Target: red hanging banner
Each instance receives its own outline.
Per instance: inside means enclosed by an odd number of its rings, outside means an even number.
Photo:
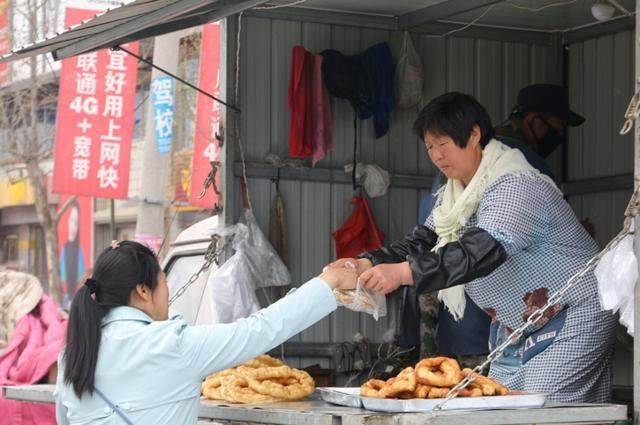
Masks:
[[[134,122],[134,109],[137,73],[137,60],[122,51],[106,50],[88,53],[62,61],[57,113],[53,183],[53,191],[58,193],[82,195],[103,198],[114,198],[127,199],[128,193],[131,146]],[[96,11],[71,8],[66,8],[65,26],[69,27],[95,15]],[[138,53],[138,42],[122,45],[134,53]]]
[[[192,177],[189,198],[189,203],[197,207],[212,209],[220,202],[220,196],[214,192],[214,187],[220,189],[220,168],[216,174],[215,186],[209,188],[203,198],[199,198],[200,192],[205,181],[211,170],[211,162],[218,163],[220,156],[220,144],[217,138],[220,134],[220,104],[198,92],[193,156],[192,163]],[[220,28],[218,23],[203,25],[201,42],[199,76],[199,87],[219,98],[220,94]]]

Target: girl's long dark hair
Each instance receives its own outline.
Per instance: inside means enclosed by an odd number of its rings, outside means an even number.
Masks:
[[[156,255],[149,248],[137,242],[123,241],[113,248],[109,247],[102,252],[95,263],[92,276],[87,284],[76,293],[70,309],[67,332],[67,343],[64,353],[64,382],[72,387],[79,399],[85,391],[93,394],[95,373],[101,337],[102,321],[111,308],[128,305],[131,293],[138,284],[144,284],[153,291],[157,285],[160,268]]]

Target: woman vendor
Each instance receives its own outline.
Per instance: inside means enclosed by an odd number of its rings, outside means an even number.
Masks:
[[[168,290],[162,270],[154,253],[146,247],[136,242],[119,242],[104,250],[96,261],[92,276],[78,292],[72,303],[69,317],[66,348],[59,360],[59,370],[56,387],[56,413],[58,424],[196,424],[201,382],[208,374],[237,365],[269,350],[318,321],[336,309],[336,302],[332,288],[350,289],[355,287],[356,273],[345,269],[327,271],[298,288],[282,299],[252,316],[232,323],[190,327],[180,316],[168,318]]]
[[[435,291],[455,318],[463,316],[466,294],[492,317],[490,345],[492,349],[509,338],[512,330],[519,327],[581,268],[596,252],[596,244],[586,232],[552,180],[531,166],[519,150],[510,148],[494,139],[489,114],[473,97],[458,93],[447,93],[433,100],[422,110],[414,124],[414,129],[425,144],[431,160],[449,179],[439,194],[436,206],[424,225],[416,227],[410,235],[377,251],[365,253],[358,259],[342,259],[330,265],[329,269],[344,267],[347,261],[357,264],[361,286],[387,294],[402,285],[413,285],[418,294]],[[614,339],[615,317],[600,308],[595,276],[591,273],[583,278],[522,338],[514,342],[503,356],[491,364],[490,375],[511,389],[547,393],[552,400],[566,402],[607,402],[610,396],[612,351]]]

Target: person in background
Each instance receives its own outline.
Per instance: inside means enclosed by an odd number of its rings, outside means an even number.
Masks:
[[[563,87],[551,84],[533,84],[520,89],[517,98],[517,102],[507,120],[495,128],[495,137],[505,145],[520,150],[530,164],[544,174],[555,179],[551,170],[545,159],[561,145],[566,140],[566,130],[568,126],[575,127],[582,125],[586,119],[570,109],[567,95]]]
[[[86,271],[86,266],[84,262],[84,255],[80,243],[80,215],[79,204],[75,201],[70,205],[67,223],[68,237],[62,249],[60,257],[60,275],[65,288],[65,292],[63,298],[62,308],[68,310],[72,300],[78,288],[78,283]]]

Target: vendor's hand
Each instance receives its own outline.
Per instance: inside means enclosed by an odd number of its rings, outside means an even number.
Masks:
[[[381,264],[371,268],[360,275],[360,285],[364,288],[379,292],[385,295],[394,291],[404,283],[409,285],[413,284],[413,280],[411,271],[408,261],[403,263],[387,264]]]
[[[323,272],[332,269],[340,269],[342,268],[355,269],[358,276],[373,266],[370,260],[362,258],[361,259],[351,258],[342,258],[326,266],[323,270]]]
[[[319,277],[323,280],[333,289],[355,289],[358,277],[354,269],[344,268],[335,268],[333,269],[329,269],[323,272]]]

